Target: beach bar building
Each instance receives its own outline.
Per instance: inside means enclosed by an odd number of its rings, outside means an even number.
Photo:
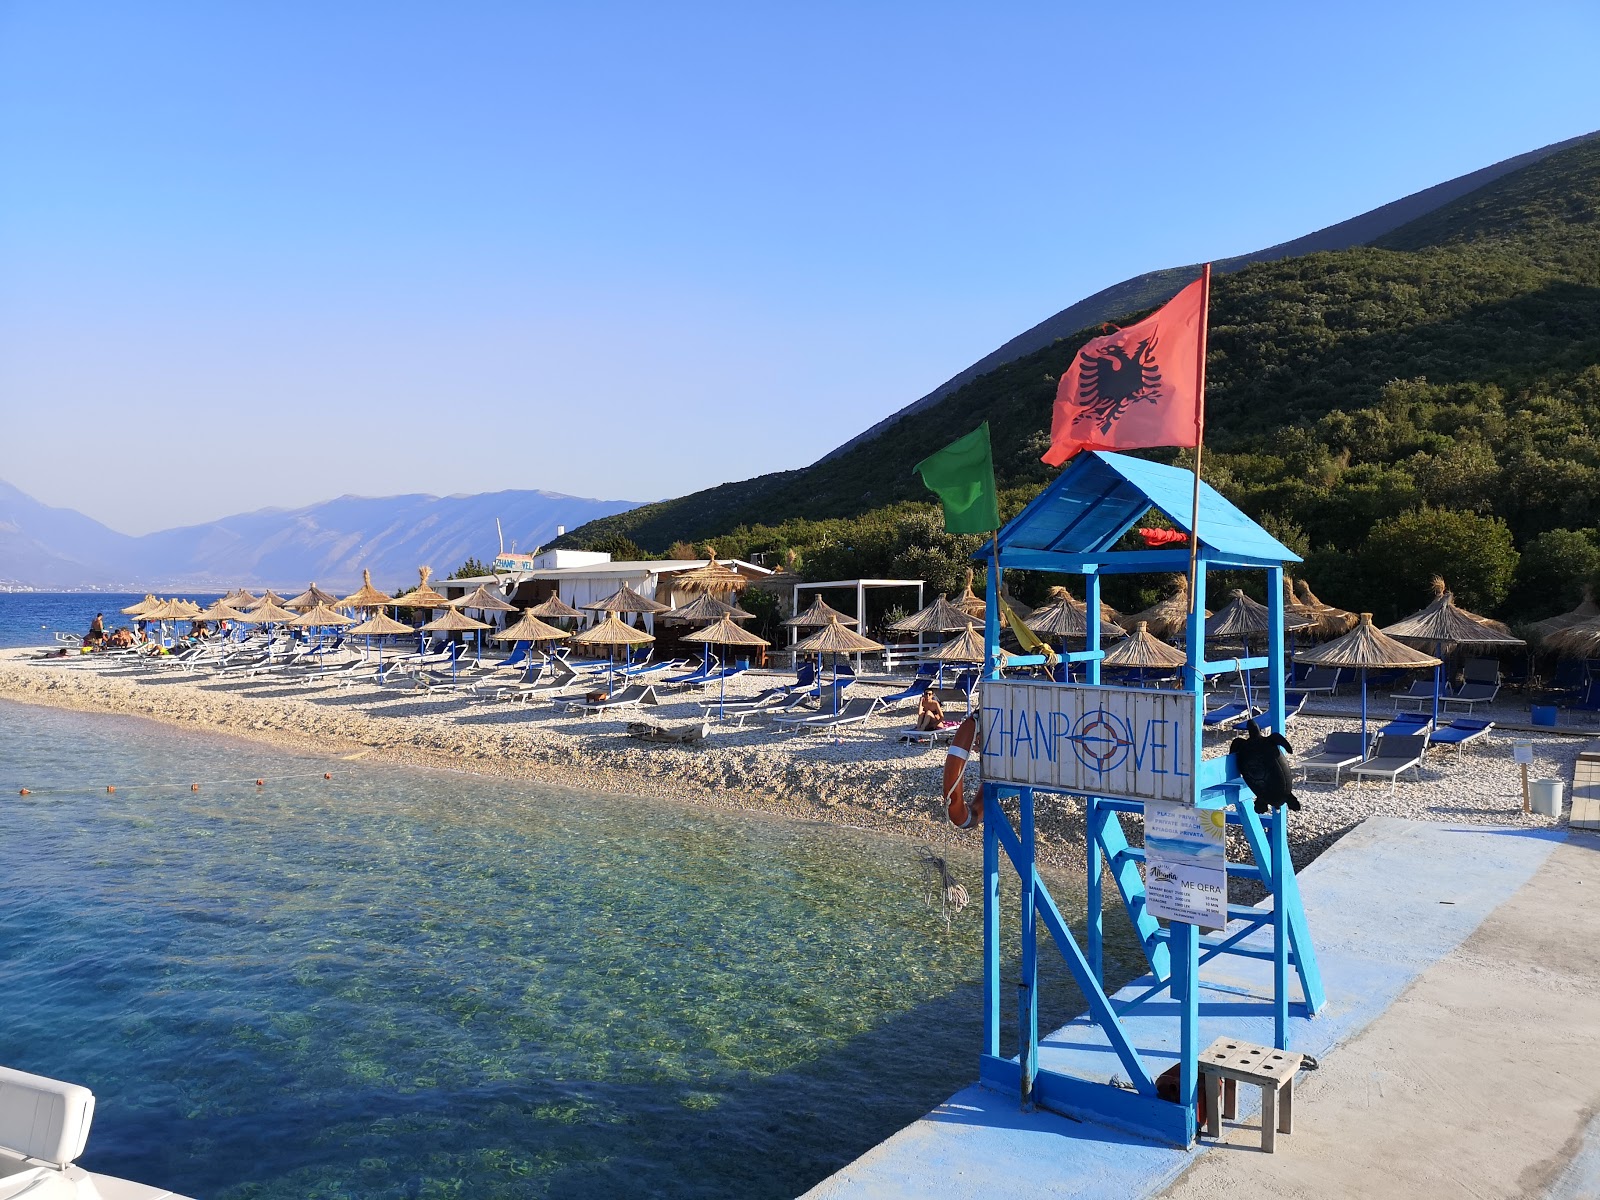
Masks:
[[[1210,676],[1265,669],[1268,685],[1262,726],[1281,730],[1285,711],[1283,568],[1297,557],[1209,486],[1200,485],[1197,520],[1192,473],[1115,453],[1083,452],[976,556],[988,563],[985,664],[979,717],[984,877],[983,1083],[1035,1106],[1182,1147],[1194,1141],[1202,1052],[1215,1036],[1287,1050],[1290,1014],[1311,1015],[1324,1005],[1324,993],[1288,849],[1286,808],[1259,813],[1235,755],[1204,757],[1205,681]],[[1192,609],[1187,620],[1182,690],[1101,686],[1101,579],[1112,573],[1188,574],[1191,546],[1118,551],[1119,541],[1153,508],[1197,544]],[[1082,577],[1088,648],[1063,655],[1083,665],[1084,683],[1002,676],[997,592],[1003,568]],[[1084,940],[1080,944],[1039,872],[1035,848],[1035,805],[1053,795],[1053,802],[1086,806],[1088,888]],[[1205,658],[1206,574],[1218,570],[1265,573],[1269,611],[1265,654],[1213,663]],[[1037,929],[1043,925],[1089,1004],[1086,1016],[1041,1044]],[[1149,974],[1110,997],[1103,972],[1102,891],[1107,881],[1117,888],[1146,960]],[[1020,878],[1020,978],[1015,991],[1002,987],[1002,866]],[[1227,875],[1260,881],[1270,902],[1257,907],[1228,903]],[[1006,993],[1017,997],[1015,1054],[1001,1044]],[[1252,861],[1227,863],[1223,845],[1229,829],[1241,833]],[[1133,846],[1124,818],[1143,816],[1142,847]],[[1046,665],[1044,657],[1009,657],[1008,666]],[[1019,979],[1017,966],[1007,963],[1004,980]]]

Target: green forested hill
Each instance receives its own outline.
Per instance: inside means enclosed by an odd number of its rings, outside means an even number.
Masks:
[[[1308,556],[1304,572],[1327,600],[1391,617],[1421,605],[1429,572],[1442,570],[1465,604],[1515,617],[1547,615],[1574,601],[1600,570],[1600,241],[1600,140],[1592,140],[1504,177],[1364,247],[1258,264],[1213,282],[1206,478]],[[911,467],[924,456],[987,419],[993,430],[998,477],[1013,511],[1054,474],[1041,463],[1056,378],[1092,331],[1084,331],[979,378],[883,435],[812,467],[722,486],[594,522],[568,535],[568,544],[633,543],[658,553],[676,541],[714,539],[721,553],[782,552],[807,576],[913,572],[948,585],[971,541],[944,536]]]

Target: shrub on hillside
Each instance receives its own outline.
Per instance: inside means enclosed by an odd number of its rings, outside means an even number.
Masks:
[[[1507,525],[1502,519],[1454,510],[1422,507],[1376,523],[1360,553],[1366,595],[1383,601],[1390,609],[1389,620],[1420,608],[1428,601],[1431,577],[1443,576],[1460,606],[1483,615],[1497,608],[1509,592],[1520,558]]]

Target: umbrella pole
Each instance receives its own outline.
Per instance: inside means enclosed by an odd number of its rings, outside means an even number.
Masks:
[[[1363,740],[1363,757],[1366,757],[1367,713],[1367,667],[1361,666],[1361,732]]]

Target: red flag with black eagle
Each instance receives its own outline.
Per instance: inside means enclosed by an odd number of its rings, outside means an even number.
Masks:
[[[1180,291],[1172,300],[1143,321],[1087,342],[1060,380],[1053,408],[1050,448],[1042,461],[1057,467],[1081,450],[1199,445],[1203,416],[1203,347],[1207,300],[1206,278],[1202,277]]]

